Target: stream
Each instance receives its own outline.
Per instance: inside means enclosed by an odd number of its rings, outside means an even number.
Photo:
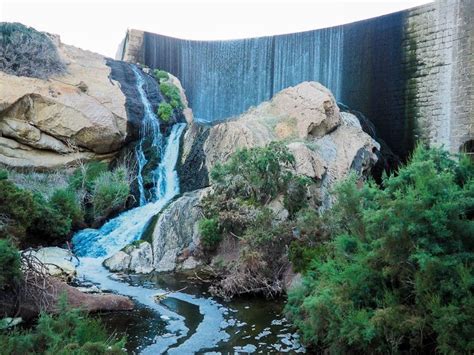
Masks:
[[[203,285],[191,283],[185,276],[172,274],[128,275],[113,274],[103,267],[103,261],[134,241],[140,239],[150,220],[172,199],[179,194],[179,178],[175,168],[179,153],[180,139],[186,125],[182,123],[174,124],[168,137],[162,135],[159,123],[146,96],[144,74],[133,65],[137,88],[145,110],[140,129],[140,139],[136,147],[137,179],[140,195],[139,206],[123,213],[107,222],[99,229],[87,229],[77,232],[73,238],[74,250],[80,261],[77,271],[80,283],[98,286],[102,290],[131,297],[136,302],[136,310],[129,312],[119,312],[103,315],[106,326],[112,331],[128,334],[127,350],[131,353],[152,354],[232,353],[305,352],[292,332],[282,315],[282,302],[269,301],[256,298],[242,299],[226,303],[210,296]],[[143,169],[148,161],[144,153],[144,144],[148,142],[160,158],[160,162],[152,172],[152,189],[144,189]],[[154,301],[154,295],[170,292],[165,300],[158,303]]]

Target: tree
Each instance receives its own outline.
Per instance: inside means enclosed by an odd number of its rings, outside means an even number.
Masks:
[[[414,153],[409,164],[393,175],[384,179],[382,188],[370,183],[358,188],[353,177],[342,183],[336,191],[337,203],[331,213],[334,238],[326,244],[326,254],[315,256],[305,271],[303,285],[290,292],[286,311],[303,335],[303,340],[318,350],[328,350],[333,353],[356,352],[398,353],[408,350],[418,352],[469,353],[474,351],[472,336],[474,332],[474,275],[473,270],[474,250],[474,193],[473,168],[464,160],[453,160],[446,151],[419,147]]]

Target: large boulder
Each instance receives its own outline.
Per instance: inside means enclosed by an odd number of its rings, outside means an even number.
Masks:
[[[295,173],[320,181],[322,188],[318,193],[325,208],[329,206],[330,200],[326,195],[333,183],[346,175],[352,169],[361,174],[367,174],[377,160],[376,152],[380,149],[380,145],[366,133],[362,129],[357,117],[349,113],[340,113],[335,100],[330,91],[320,84],[313,82],[304,82],[299,85],[282,90],[272,100],[265,102],[230,121],[207,128],[192,124],[185,134],[181,164],[184,180],[183,189],[202,187],[209,183],[208,173],[216,164],[224,162],[238,149],[263,146],[273,141],[284,141],[295,157]],[[186,171],[192,171],[196,179],[186,175]],[[196,186],[196,182],[200,182],[202,186]]]
[[[184,194],[172,203],[160,213],[154,229],[152,237],[153,243],[154,269],[157,271],[171,271],[175,269],[177,265],[177,257],[186,249],[192,254],[193,249],[199,242],[199,234],[197,222],[202,218],[202,210],[200,205],[200,201],[207,192],[207,188]]]
[[[65,73],[52,75],[48,80],[8,74],[0,71],[0,163],[16,167],[51,168],[73,163],[79,160],[102,159],[110,158],[124,143],[127,133],[127,114],[125,106],[125,97],[118,83],[110,78],[111,69],[106,64],[106,58],[100,55],[61,43],[56,36],[52,40],[66,68]]]

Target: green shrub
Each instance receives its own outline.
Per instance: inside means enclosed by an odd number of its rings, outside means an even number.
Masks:
[[[164,81],[169,79],[169,73],[163,70],[155,69],[153,72],[156,80],[159,82]]]
[[[206,218],[201,220],[200,220],[198,225],[199,231],[201,235],[201,241],[203,245],[207,248],[212,250],[216,248],[219,244],[222,239],[222,235],[219,226],[218,220],[215,218],[208,219]]]
[[[161,102],[159,105],[157,112],[158,115],[163,121],[168,122],[172,116],[173,114],[173,107],[169,104],[165,102]]]
[[[79,227],[82,223],[84,219],[84,216],[81,205],[77,197],[76,192],[71,189],[57,189],[53,194],[50,199],[50,203],[60,214],[66,218],[70,219],[73,227]]]
[[[474,244],[471,239],[474,234],[474,190],[473,169],[464,162],[451,159],[447,152],[437,149],[427,149],[419,147],[414,153],[409,164],[399,170],[397,174],[384,179],[382,188],[370,183],[359,188],[353,176],[336,189],[337,201],[328,218],[335,237],[325,245],[324,255],[318,254],[298,266],[306,269],[302,286],[290,292],[286,309],[288,316],[301,332],[303,341],[322,352],[339,353],[401,353],[407,351],[421,353],[472,353],[474,349],[472,338],[474,331],[474,269]],[[304,258],[305,250],[292,250]]]
[[[20,256],[18,250],[13,246],[9,240],[4,239],[0,239],[0,291],[13,285],[13,283],[21,277],[20,264]]]
[[[160,84],[160,90],[167,100],[172,107],[173,109],[177,109],[180,110],[184,107],[182,103],[180,94],[179,90],[174,84],[166,82],[164,82]]]
[[[34,195],[35,205],[35,213],[31,224],[27,232],[29,239],[34,240],[39,243],[46,244],[56,241],[63,241],[67,239],[72,229],[72,221],[70,217],[63,214],[63,212],[57,209],[45,200],[41,195],[36,194]]]
[[[56,241],[64,240],[69,234],[71,230],[71,219],[68,215],[63,215],[61,210],[50,203],[39,194],[34,194],[27,190],[21,189],[16,186],[10,180],[0,180],[0,237],[11,236],[15,242],[25,247],[40,243],[47,244]]]
[[[93,189],[94,182],[98,177],[101,174],[108,171],[108,167],[106,163],[102,162],[89,162],[89,163],[82,165],[74,171],[70,179],[69,183],[71,187],[77,190],[82,189],[89,191]]]
[[[8,179],[8,171],[4,169],[0,169],[0,180],[4,180]]]
[[[93,214],[96,219],[106,217],[115,210],[124,208],[130,193],[130,186],[128,173],[127,169],[123,167],[119,167],[112,171],[103,172],[94,180],[94,184],[90,199],[93,206]]]
[[[5,238],[10,235],[16,240],[25,238],[27,229],[28,229],[36,215],[37,207],[32,193],[18,188],[10,180],[0,180],[0,216],[1,220],[0,227],[0,237]]]
[[[294,217],[298,211],[307,206],[307,188],[311,181],[307,178],[298,176],[292,178],[288,183],[284,198],[284,207],[288,210],[290,218]]]
[[[58,314],[53,316],[43,313],[40,316],[35,327],[26,331],[16,330],[0,333],[0,345],[2,349],[2,353],[9,354],[70,354],[83,355],[94,354],[98,355],[103,354],[125,354],[123,348],[125,344],[125,338],[119,340],[114,337],[109,337],[103,326],[99,321],[89,317],[76,309],[68,309],[67,303],[63,301],[60,306]]]
[[[273,142],[266,146],[249,149],[244,148],[233,154],[225,164],[216,164],[211,173],[211,178],[213,182],[221,191],[224,189],[230,194],[239,196],[245,199],[252,199],[257,202],[263,203],[276,197],[278,193],[286,192],[289,181],[293,178],[293,174],[287,169],[294,163],[294,158],[286,146],[277,142]]]

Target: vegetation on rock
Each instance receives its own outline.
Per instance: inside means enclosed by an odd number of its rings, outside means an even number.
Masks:
[[[169,73],[163,70],[155,69],[153,72],[154,75],[156,80],[159,82],[168,80],[169,78]]]
[[[279,198],[285,201],[299,200],[299,203],[287,203],[292,206],[292,218],[306,203],[306,180],[294,175],[291,170],[294,158],[285,145],[273,141],[267,146],[240,150],[233,154],[225,164],[217,164],[212,171],[213,192],[203,200],[205,219],[200,220],[199,227],[203,244],[208,253],[217,248],[220,243],[236,243],[239,252],[237,260],[221,265],[220,273],[223,277],[211,289],[215,294],[228,298],[239,294],[260,293],[270,297],[280,294],[283,290],[283,275],[289,265],[286,249],[293,237],[292,228],[294,221],[290,220],[279,221],[274,212],[267,207],[268,203]],[[304,189],[303,193],[298,189],[289,188],[293,183]],[[297,197],[291,195],[297,191]],[[283,203],[279,208],[284,209]]]
[[[12,287],[15,282],[21,277],[20,264],[20,256],[18,250],[13,246],[9,240],[4,239],[0,239],[0,290]]]
[[[101,221],[113,214],[123,210],[130,195],[130,175],[126,167],[122,165],[117,167],[112,171],[108,171],[107,163],[91,162],[80,166],[70,175],[68,183],[66,176],[58,179],[65,182],[58,187],[46,187],[47,179],[38,178],[39,173],[24,173],[12,172],[12,179],[9,178],[9,173],[5,170],[0,170],[0,238],[4,239],[11,238],[15,244],[23,248],[33,246],[55,244],[66,241],[73,231],[85,226]],[[29,175],[35,175],[32,179]],[[33,181],[31,185],[27,184]]]
[[[163,82],[161,83],[160,84],[160,90],[167,100],[172,107],[173,109],[177,109],[179,110],[183,109],[183,102],[182,104],[180,93],[178,88],[173,84],[169,82]]]
[[[408,351],[416,352],[467,353],[474,351],[473,333],[474,305],[473,239],[474,231],[474,166],[467,159],[453,160],[444,150],[420,148],[415,151],[409,164],[390,177],[385,177],[381,187],[371,183],[357,184],[354,177],[340,184],[336,191],[337,203],[319,222],[323,228],[309,229],[309,234],[291,248],[292,259],[296,268],[304,273],[302,285],[290,291],[286,312],[302,334],[303,340],[317,351],[336,353],[356,352],[367,353],[398,353]]]
[[[64,73],[66,69],[65,65],[62,61],[52,40],[45,34],[37,31],[31,27],[27,27],[19,23],[8,23],[4,22],[0,24],[0,70],[9,74],[46,79],[52,75]]]
[[[170,104],[165,102],[161,102],[159,105],[157,112],[157,114],[161,120],[165,121],[163,122],[168,122],[172,116],[173,114],[173,108]]]

